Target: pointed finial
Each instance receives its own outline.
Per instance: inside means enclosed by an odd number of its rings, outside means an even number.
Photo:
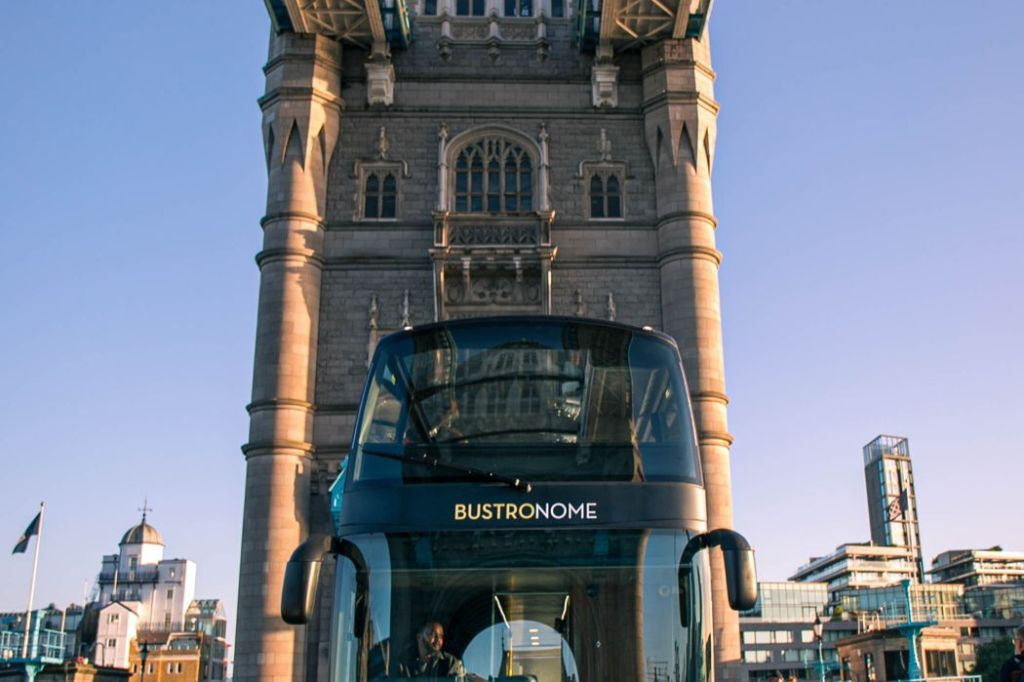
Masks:
[[[412,327],[411,319],[410,300],[410,294],[407,288],[404,292],[402,308],[402,314],[401,325],[404,330]]]
[[[386,127],[382,125],[379,129],[378,138],[376,147],[378,154],[380,160],[386,160],[390,146],[389,142],[386,135]]]
[[[601,161],[611,161],[611,151],[612,147],[611,142],[607,135],[606,129],[602,128],[600,130],[600,138],[597,147]]]
[[[369,326],[372,331],[378,329],[379,323],[379,304],[377,294],[372,294],[369,312]]]

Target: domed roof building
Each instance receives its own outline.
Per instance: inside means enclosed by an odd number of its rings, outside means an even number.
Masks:
[[[124,533],[118,546],[148,544],[164,545],[161,534],[151,525],[146,522],[146,518],[144,514],[141,522],[131,527]]]

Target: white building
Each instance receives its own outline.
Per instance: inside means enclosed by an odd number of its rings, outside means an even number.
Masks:
[[[119,545],[119,553],[104,556],[98,581],[100,612],[93,660],[99,665],[129,668],[131,653],[131,641],[146,633],[162,633],[184,629],[185,615],[195,596],[196,563],[186,559],[163,559],[164,545],[159,532],[147,523],[145,513],[141,522],[124,533]]]
[[[1024,580],[1024,552],[1006,551],[999,547],[994,547],[989,549],[972,549],[950,550],[941,553],[933,559],[930,574],[934,583],[959,583],[970,587],[1012,582]]]
[[[886,546],[870,544],[847,543],[839,546],[833,553],[820,557],[815,557],[797,570],[790,580],[801,582],[827,582],[829,595],[843,589],[881,587],[898,583],[907,578],[917,582],[918,576],[917,555],[913,549],[902,546]]]

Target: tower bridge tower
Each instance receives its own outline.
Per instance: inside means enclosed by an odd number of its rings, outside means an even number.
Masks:
[[[273,26],[261,109],[268,184],[263,247],[256,259],[261,273],[249,440],[243,448],[247,464],[235,663],[237,680],[325,680],[329,611],[303,629],[284,624],[278,613],[284,567],[291,552],[311,531],[329,531],[327,488],[347,451],[369,355],[379,337],[406,325],[472,315],[526,313],[606,317],[665,330],[680,342],[696,415],[707,494],[708,528],[732,526],[729,453],[715,229],[711,192],[717,113],[707,33],[710,0],[408,0],[266,0]],[[721,553],[712,551],[713,609],[719,679],[730,677],[728,662],[739,659],[738,625],[725,594]]]

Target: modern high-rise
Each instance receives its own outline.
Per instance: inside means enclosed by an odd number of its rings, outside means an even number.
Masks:
[[[915,488],[908,441],[905,437],[886,435],[880,435],[863,447],[864,467],[871,536],[873,544],[894,547],[906,547],[913,555],[916,568],[915,580],[921,581],[924,577],[924,567],[921,551]]]
[[[369,355],[382,335],[409,325],[484,314],[553,314],[602,318],[658,328],[677,339],[689,382],[701,451],[709,528],[733,526],[718,267],[711,179],[715,156],[717,111],[707,29],[710,0],[409,0],[338,2],[267,0],[273,27],[260,106],[268,184],[263,247],[256,259],[261,273],[249,439],[243,449],[247,467],[234,672],[238,680],[319,680],[326,675],[331,591],[326,574],[319,617],[305,627],[286,626],[279,614],[283,569],[292,550],[312,532],[330,532],[328,489],[347,453]],[[740,658],[738,618],[728,607],[721,552],[712,551],[714,633],[719,664]]]

